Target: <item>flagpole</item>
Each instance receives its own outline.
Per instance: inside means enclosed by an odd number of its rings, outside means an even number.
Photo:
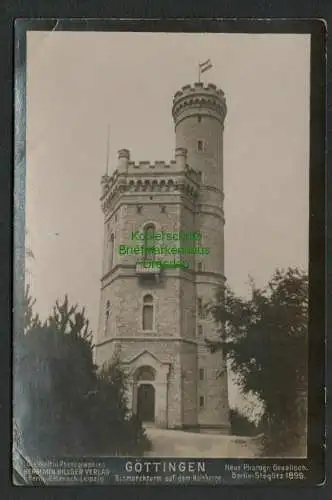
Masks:
[[[203,73],[211,69],[212,68],[212,64],[210,59],[207,60],[207,61],[198,64],[198,80],[199,84],[201,81],[201,77],[202,73]]]
[[[106,175],[108,175],[109,171],[109,140],[110,130],[110,126],[108,123],[107,130],[107,137],[106,154]]]

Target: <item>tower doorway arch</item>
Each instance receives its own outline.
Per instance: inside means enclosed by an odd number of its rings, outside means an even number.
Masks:
[[[156,373],[153,367],[147,366],[141,366],[137,371],[135,375],[136,386],[137,394],[136,398],[137,404],[136,411],[138,416],[142,422],[155,423],[155,402],[156,398],[155,389],[155,384],[154,384]]]
[[[138,386],[137,399],[137,412],[138,416],[142,422],[146,422],[153,423],[155,420],[155,389],[153,385],[148,383],[143,383]]]

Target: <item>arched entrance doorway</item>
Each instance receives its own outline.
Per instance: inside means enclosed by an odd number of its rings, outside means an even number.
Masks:
[[[155,390],[152,384],[142,384],[138,386],[137,403],[137,413],[139,417],[142,422],[154,422],[155,418]]]
[[[155,421],[155,389],[154,385],[155,377],[155,371],[152,367],[148,366],[141,366],[137,371],[135,379],[136,379],[137,395],[137,414],[142,422],[147,422],[151,423]]]

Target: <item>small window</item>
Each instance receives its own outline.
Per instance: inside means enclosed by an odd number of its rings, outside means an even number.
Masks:
[[[104,334],[106,335],[107,333],[109,320],[110,314],[110,302],[109,299],[106,303],[105,308],[105,313],[104,330]]]
[[[202,116],[200,115],[198,115],[197,118],[198,123],[201,123],[202,119]]]
[[[109,259],[109,263],[110,271],[113,267],[114,261],[114,234],[111,234],[110,241],[110,248]]]
[[[202,140],[198,140],[197,145],[197,150],[200,152],[204,151],[203,150],[203,142]]]
[[[204,408],[205,404],[205,401],[204,396],[200,396],[199,401],[199,405],[201,409]]]
[[[203,335],[203,328],[201,324],[200,323],[197,327],[197,329],[198,337],[202,337]]]
[[[106,303],[105,315],[105,319],[107,320],[109,319],[110,311],[110,303],[109,299]]]
[[[137,205],[136,209],[137,207],[137,213],[142,213],[142,206],[141,205]]]
[[[198,272],[201,272],[202,270],[202,262],[198,262],[197,264],[197,268]]]
[[[153,224],[147,224],[144,228],[144,259],[147,260],[154,260],[155,255],[153,250],[154,246],[153,239],[153,235],[156,231],[156,226]]]
[[[205,379],[204,374],[205,376],[204,369],[205,368],[200,368],[199,373],[199,380],[202,381]]]
[[[199,318],[202,318],[203,316],[203,303],[202,298],[198,298],[197,301],[197,313]]]
[[[149,331],[153,330],[153,320],[154,312],[153,303],[153,299],[152,295],[146,295],[143,300],[142,326],[143,330],[145,330]]]
[[[205,308],[203,303],[203,299],[202,298],[198,298],[197,305],[197,310],[198,318],[201,319],[205,319],[206,315],[205,314]]]

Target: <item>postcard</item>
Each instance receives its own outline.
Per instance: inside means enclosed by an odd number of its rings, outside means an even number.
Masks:
[[[124,32],[120,21],[18,20],[16,24],[17,51],[16,63],[14,332],[13,401],[13,465],[16,483],[53,485],[120,484],[311,484],[324,482],[323,452],[323,437],[322,370],[324,355],[324,315],[315,300],[324,283],[313,278],[323,271],[316,251],[325,239],[318,227],[322,214],[317,177],[324,175],[324,96],[313,86],[314,78],[323,80],[324,68],[319,62],[316,31],[324,31],[324,24],[275,22],[268,25],[249,20],[241,32],[238,25],[212,24],[210,33],[182,20],[138,24],[132,21]]]

